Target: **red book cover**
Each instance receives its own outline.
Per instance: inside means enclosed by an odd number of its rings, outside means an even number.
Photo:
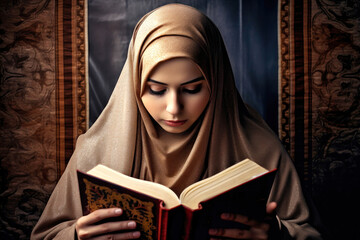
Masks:
[[[220,219],[220,215],[223,213],[236,213],[245,215],[251,218],[260,220],[264,218],[266,214],[266,204],[276,172],[276,169],[257,177],[251,180],[210,199],[204,201],[199,204],[199,208],[194,210],[182,205],[180,207],[173,209],[163,209],[163,211],[167,212],[167,222],[162,223],[167,227],[167,233],[166,238],[160,238],[163,239],[182,239],[186,240],[201,239],[209,239],[208,232],[210,228],[245,228],[247,227],[239,223],[230,222]],[[176,229],[179,225],[184,229]]]
[[[141,239],[148,240],[158,239],[158,227],[160,219],[159,218],[160,208],[162,201],[138,192],[104,180],[82,172],[78,171],[78,178],[83,214],[86,215],[98,209],[101,209],[115,207],[123,208],[123,215],[115,219],[109,219],[114,221],[129,220],[133,220],[137,222],[138,229],[141,233]]]
[[[178,206],[168,209],[164,207],[162,200],[131,189],[82,172],[78,171],[79,186],[83,213],[85,215],[100,208],[119,207],[124,210],[124,214],[116,219],[109,219],[109,221],[124,220],[133,220],[137,222],[138,229],[141,233],[141,239],[147,240],[154,239],[169,239],[173,240],[182,239],[209,239],[208,230],[211,228],[243,228],[247,226],[226,221],[220,219],[221,213],[237,213],[245,215],[255,219],[260,219],[264,217],[268,196],[276,173],[275,169],[250,180],[209,199],[201,202],[198,209],[191,209],[184,205],[179,204]]]

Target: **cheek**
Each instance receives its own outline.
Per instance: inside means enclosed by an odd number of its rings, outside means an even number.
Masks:
[[[145,95],[141,98],[143,103],[143,104],[145,108],[151,116],[155,119],[156,119],[157,113],[159,113],[161,106],[161,101],[158,100],[160,99],[154,99],[154,97],[146,95]]]
[[[209,101],[209,94],[205,94],[201,96],[200,96],[195,99],[189,100],[188,103],[189,108],[194,116],[194,117],[198,118],[202,113],[207,105]]]

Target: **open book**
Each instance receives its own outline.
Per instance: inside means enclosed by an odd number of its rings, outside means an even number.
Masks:
[[[124,210],[123,219],[132,219],[136,221],[142,234],[141,239],[207,239],[208,228],[233,227],[232,223],[220,220],[220,214],[226,212],[245,214],[255,218],[260,218],[264,216],[268,196],[276,170],[269,171],[249,159],[245,159],[215,175],[195,183],[184,189],[179,198],[171,189],[160,184],[134,178],[125,175],[103,165],[97,165],[86,173],[78,171],[79,184],[83,213],[87,214],[99,208],[119,207]]]

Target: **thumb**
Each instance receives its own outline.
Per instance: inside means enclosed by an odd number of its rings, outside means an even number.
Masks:
[[[274,213],[277,207],[277,203],[275,202],[271,202],[267,204],[266,209],[266,213],[270,215]]]

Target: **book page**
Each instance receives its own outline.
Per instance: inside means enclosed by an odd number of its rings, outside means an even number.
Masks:
[[[229,190],[246,182],[258,176],[268,172],[268,170],[262,167],[256,163],[248,159],[246,159],[226,169],[219,173],[208,178],[191,185],[184,190],[180,196],[180,200],[182,204],[192,209],[197,209],[200,202],[207,200]]]

